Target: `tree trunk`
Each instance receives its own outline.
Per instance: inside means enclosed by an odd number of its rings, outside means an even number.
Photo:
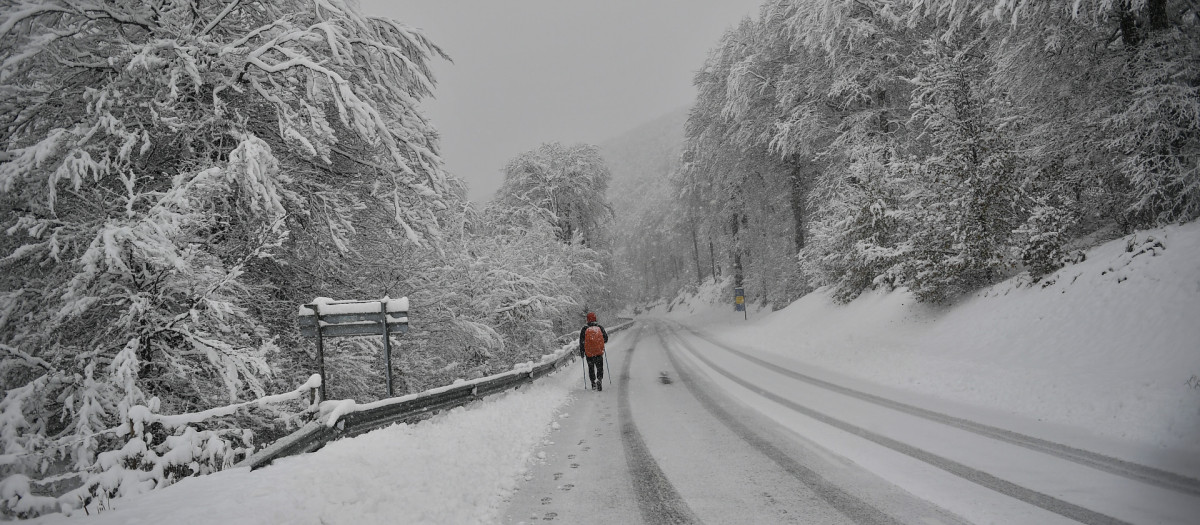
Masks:
[[[1135,14],[1131,12],[1130,4],[1130,0],[1119,0],[1116,5],[1119,17],[1119,22],[1122,35],[1122,41],[1127,49],[1135,48],[1140,42],[1140,35],[1137,27],[1137,23]]]
[[[731,217],[732,243],[731,249],[733,262],[734,284],[739,287],[743,285],[743,275],[741,261],[741,257],[739,245],[739,237],[740,225],[739,214],[735,212]]]
[[[794,239],[794,243],[795,253],[799,253],[805,246],[805,219],[804,199],[805,201],[803,171],[799,166],[792,170],[790,178],[791,194],[791,211],[793,215]]]
[[[651,281],[651,270],[650,259],[643,254],[643,270],[642,274],[643,286],[643,293],[645,298],[649,299],[651,295],[650,285]]]
[[[741,261],[741,256],[735,248],[733,255],[734,286],[738,287],[743,286],[743,275]]]
[[[695,223],[693,223],[692,231],[694,254],[694,260],[696,268],[696,276],[698,287],[703,281],[702,272],[700,262],[700,258],[698,250],[698,244],[697,233]]]
[[[1157,31],[1165,29],[1169,26],[1169,18],[1167,14],[1167,0],[1148,0],[1146,8],[1149,21],[1149,31]]]
[[[715,254],[714,243],[710,238],[710,260],[713,282],[716,283],[718,275],[717,268],[715,264]]]

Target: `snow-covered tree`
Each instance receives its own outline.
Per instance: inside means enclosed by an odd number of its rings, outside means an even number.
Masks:
[[[497,204],[513,208],[529,208],[540,210],[548,222],[557,229],[559,239],[565,243],[581,242],[587,246],[600,247],[605,241],[606,230],[612,219],[612,212],[607,200],[606,194],[611,174],[597,147],[586,144],[567,146],[555,142],[541,145],[538,149],[522,153],[509,161],[505,167],[505,179],[494,200]]]
[[[806,182],[812,241],[799,253],[802,270],[811,285],[832,285],[837,298],[848,301],[870,286],[892,283],[888,273],[906,255],[908,224],[900,201],[912,179],[912,166],[904,158],[910,138],[912,76],[921,62],[916,43],[929,29],[926,24],[900,25],[887,2],[810,2],[783,0],[765,4],[763,11],[764,29],[793,53],[793,63],[777,78],[777,119],[771,146],[773,153],[800,158],[811,174]]]
[[[913,165],[894,161],[895,149],[872,148],[850,153],[851,161],[844,176],[833,175],[817,184],[812,199],[815,204],[812,240],[800,254],[799,260],[803,270],[817,284],[831,285],[836,299],[849,302],[863,291],[880,284],[889,285],[895,281],[892,271],[906,256],[911,245],[906,241],[914,223],[902,211],[901,204],[912,177]]]
[[[746,19],[726,32],[694,79],[699,93],[688,120],[682,168],[674,178],[683,212],[673,220],[681,244],[698,253],[695,236],[703,236],[705,241],[717,246],[734,285],[745,286],[750,299],[781,306],[798,296],[803,287],[795,270],[794,258],[805,242],[806,222],[805,202],[811,165],[808,158],[796,154],[776,155],[770,148],[775,130],[779,79],[795,66],[797,59],[783,42],[773,38],[762,20]]]
[[[1016,253],[1033,279],[1038,280],[1044,276],[1062,267],[1066,263],[1067,254],[1064,248],[1071,239],[1068,232],[1077,220],[1065,206],[1052,204],[1048,198],[1043,198],[1032,209],[1024,224],[1013,232],[1021,241],[1015,245]]]
[[[923,299],[940,300],[992,281],[1004,274],[1010,234],[1020,223],[1024,215],[1019,160],[1010,142],[1005,140],[996,120],[995,102],[983,87],[988,67],[975,53],[971,45],[951,46],[941,42],[929,42],[926,49],[929,59],[914,80],[913,120],[922,132],[914,141],[910,151],[927,153],[915,159],[919,166],[902,206],[919,228],[913,228],[909,237],[911,252],[901,264],[901,280]]]
[[[521,153],[508,162],[505,168],[505,179],[486,211],[490,222],[498,222],[501,228],[517,228],[508,232],[517,236],[522,230],[538,231],[541,227],[531,221],[539,221],[549,226],[560,243],[570,247],[568,259],[579,257],[593,261],[603,277],[600,281],[588,277],[571,277],[579,290],[574,298],[580,308],[616,309],[618,300],[614,292],[612,255],[614,242],[612,238],[613,212],[607,198],[610,170],[596,146],[585,144],[566,146],[555,142],[541,145],[538,149]],[[555,321],[556,331],[576,324],[581,317],[564,314]]]
[[[982,25],[1001,42],[990,51],[998,65],[993,81],[1012,97],[1025,130],[1020,138],[1047,174],[1065,182],[1052,190],[1073,192],[1082,224],[1096,228],[1106,221],[1116,221],[1122,230],[1200,218],[1200,174],[1196,160],[1200,145],[1200,60],[1200,12],[1191,0],[1094,0],[1069,3],[1017,1],[1007,2],[938,0],[933,2],[916,2],[908,17],[936,20],[947,35],[973,32]]]
[[[1060,265],[1065,245],[1085,234],[1097,239],[1136,227],[1196,219],[1200,180],[1196,162],[1200,103],[1200,14],[1188,0],[1048,2],[968,0],[903,1],[768,0],[756,19],[745,20],[724,35],[695,79],[700,94],[692,112],[679,182],[687,223],[726,224],[708,231],[722,234],[739,274],[763,259],[747,256],[748,241],[761,234],[776,246],[795,239],[804,286],[833,285],[839,298],[848,301],[869,286],[906,285],[927,301],[947,298],[1024,267],[1036,275]],[[790,218],[778,215],[756,221],[738,203],[765,203],[784,189],[773,178],[790,175],[806,201],[792,210],[793,230],[779,227]]]
[[[439,242],[438,212],[444,209],[447,184],[436,150],[436,134],[415,106],[433,88],[427,62],[442,52],[419,33],[395,21],[362,15],[355,4],[342,1],[135,1],[6,1],[0,11],[0,157],[0,198],[3,202],[0,272],[0,373],[7,390],[0,404],[0,436],[16,476],[43,477],[78,487],[56,501],[68,505],[165,484],[179,476],[206,470],[187,460],[175,471],[122,476],[114,472],[129,465],[134,444],[155,445],[142,422],[149,412],[189,412],[264,394],[272,378],[272,361],[284,360],[274,341],[279,330],[264,298],[288,296],[276,286],[297,268],[321,274],[339,254],[353,254],[356,216],[381,210],[404,242],[431,245]],[[203,437],[223,444],[212,460],[225,465],[247,449],[242,436],[189,434],[186,425],[165,430],[185,448]],[[31,513],[47,502],[20,491],[3,504],[10,512]],[[305,260],[305,250],[327,249]]]

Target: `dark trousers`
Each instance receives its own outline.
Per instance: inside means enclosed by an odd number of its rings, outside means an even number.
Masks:
[[[603,379],[604,371],[604,354],[592,357],[586,357],[586,362],[587,360],[589,378],[593,383]]]

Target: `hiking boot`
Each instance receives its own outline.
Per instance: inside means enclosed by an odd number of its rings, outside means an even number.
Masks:
[[[603,391],[602,380],[596,382],[597,387],[595,388],[599,391]]]

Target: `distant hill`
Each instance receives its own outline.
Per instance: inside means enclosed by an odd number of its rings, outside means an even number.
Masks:
[[[613,176],[609,186],[609,199],[613,206],[619,223],[639,216],[644,207],[666,198],[670,188],[668,177],[677,166],[684,139],[684,129],[690,107],[680,108],[639,126],[600,145],[602,155],[610,168]]]

